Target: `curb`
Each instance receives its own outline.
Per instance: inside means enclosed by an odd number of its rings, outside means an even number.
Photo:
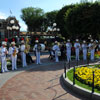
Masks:
[[[73,85],[73,84],[68,78],[67,76],[65,79],[64,75],[65,77],[65,74],[62,75],[63,79],[63,83],[64,82],[66,87],[70,89],[77,94],[87,98],[90,100],[100,100],[100,94],[98,93],[94,93],[96,92],[92,93],[92,92],[77,85]],[[72,68],[68,70],[65,71],[67,72],[72,69]]]

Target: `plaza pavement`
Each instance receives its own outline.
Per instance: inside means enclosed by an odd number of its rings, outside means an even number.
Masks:
[[[63,74],[64,61],[61,61],[58,63],[53,62],[55,61],[51,61],[48,59],[48,55],[42,55],[41,60],[42,58],[42,65],[40,65],[32,64],[27,67],[18,69],[17,71],[11,71],[6,73],[0,74],[0,100],[86,100],[85,98],[78,96],[75,94],[70,90],[65,87],[63,82],[62,81],[61,75]],[[75,61],[72,61],[71,66],[77,65]],[[83,64],[83,62],[81,60],[79,64]],[[35,60],[35,57],[32,58]],[[68,68],[68,65],[67,66]]]

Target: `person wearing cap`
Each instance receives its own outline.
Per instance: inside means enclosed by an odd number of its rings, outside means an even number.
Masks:
[[[22,39],[20,48],[22,61],[22,66],[25,67],[27,66],[26,59],[25,47],[24,40],[23,41]]]
[[[16,70],[17,68],[17,57],[18,49],[15,45],[15,44],[14,40],[12,43],[11,41],[11,47],[9,49],[9,55],[11,56],[12,66],[12,70]]]
[[[88,46],[90,50],[90,58],[93,62],[94,59],[94,55],[95,49],[93,46],[94,46],[93,39],[91,39],[91,44],[90,42]]]
[[[41,46],[38,40],[38,38],[35,42],[36,44],[34,46],[33,51],[35,51],[36,59],[36,64],[41,64],[40,57]]]
[[[58,55],[59,57],[58,53],[60,50],[59,46],[56,44],[58,44],[56,40],[55,43],[52,49],[53,49],[55,56],[55,62],[59,62],[59,58]]]
[[[79,54],[80,44],[78,39],[76,39],[76,43],[74,43],[75,50],[76,56],[76,60],[79,60]]]
[[[68,62],[71,61],[71,50],[72,44],[70,43],[70,39],[68,39],[66,45],[66,50],[67,60]]]
[[[85,39],[82,44],[83,54],[83,60],[87,60],[87,45]]]
[[[4,41],[3,40],[0,52],[1,56],[1,72],[4,73],[2,72],[7,72],[8,71],[7,66],[6,56],[8,53],[7,49],[6,48],[6,42]]]

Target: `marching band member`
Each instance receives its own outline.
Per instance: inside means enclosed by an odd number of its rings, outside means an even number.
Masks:
[[[87,60],[87,46],[86,41],[83,41],[82,45],[83,53],[83,60]]]
[[[68,62],[71,61],[71,50],[72,44],[70,43],[70,39],[68,39],[66,45],[67,55],[66,53],[67,57],[67,60]]]
[[[36,57],[36,64],[41,64],[40,57],[41,46],[37,38],[35,42],[36,44],[34,46],[33,51],[35,51]]]
[[[80,44],[78,39],[76,39],[76,43],[74,44],[76,55],[76,60],[79,60],[79,54]]]
[[[2,73],[8,71],[7,67],[6,54],[8,54],[8,52],[6,48],[6,42],[4,41],[3,40],[0,52],[1,56],[1,71]]]
[[[58,53],[60,50],[59,46],[57,45],[57,41],[55,41],[55,45],[53,46],[53,50],[55,54],[55,62],[59,62]]]
[[[9,53],[11,56],[12,66],[12,70],[16,70],[17,68],[17,63],[16,65],[17,61],[17,57],[18,49],[15,45],[15,44],[14,40],[12,43],[11,41],[11,45],[12,45],[9,49]]]
[[[94,58],[94,54],[95,50],[93,46],[93,40],[92,38],[91,43],[89,43],[88,48],[89,46],[91,56],[90,57],[90,58],[93,62]]]
[[[21,49],[21,54],[22,62],[22,66],[25,67],[27,66],[26,59],[25,47],[24,40],[22,40],[21,42],[20,51]]]
[[[30,48],[29,41],[28,37],[26,38],[25,47],[26,59],[27,64],[31,63],[35,63],[34,62],[30,54]]]

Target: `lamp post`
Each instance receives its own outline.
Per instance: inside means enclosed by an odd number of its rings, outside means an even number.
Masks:
[[[13,37],[16,30],[17,32],[19,30],[19,26],[17,25],[16,24],[14,19],[10,20],[10,21],[7,27],[8,35],[7,34],[8,38],[10,37]]]
[[[53,33],[51,34],[55,36],[55,40],[56,38],[57,33],[61,30],[58,28],[57,29],[57,24],[55,23],[53,23],[53,27],[52,25],[50,29],[49,28],[50,33]]]

